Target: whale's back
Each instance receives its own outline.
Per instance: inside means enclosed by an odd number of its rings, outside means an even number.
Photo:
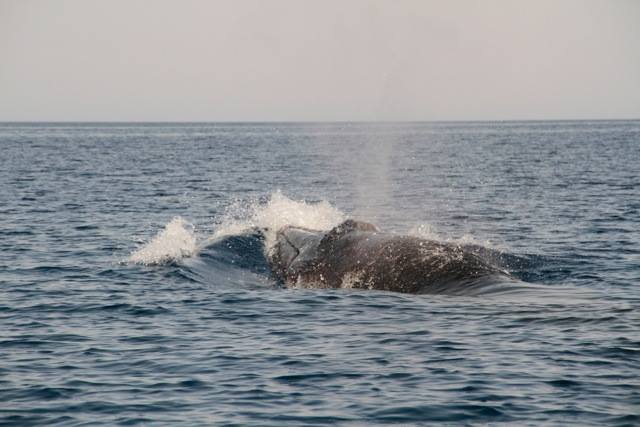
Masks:
[[[515,281],[509,274],[480,257],[476,251],[467,250],[464,246],[403,235],[380,232],[373,224],[349,220],[327,232],[323,232],[297,227],[284,227],[278,231],[276,244],[270,254],[270,262],[275,277],[287,285],[301,287],[374,289],[410,293],[462,294],[467,295],[483,292],[496,283],[514,283]]]
[[[333,287],[343,287],[388,290],[409,293],[463,293],[499,279],[512,280],[506,272],[486,262],[476,254],[466,250],[463,246],[428,240],[410,236],[395,235],[386,233],[354,231],[328,244],[321,244],[319,250],[322,255],[323,263],[322,269],[324,280],[332,283]]]

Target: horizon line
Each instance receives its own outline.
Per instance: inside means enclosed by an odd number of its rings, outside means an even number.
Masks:
[[[213,123],[236,124],[245,124],[249,123],[258,124],[281,124],[285,123],[298,124],[322,124],[341,123],[345,124],[354,123],[369,124],[436,123],[466,123],[527,122],[585,122],[640,121],[640,117],[635,118],[589,118],[557,119],[452,119],[430,120],[0,120],[0,124],[116,124],[120,123],[147,124],[165,124],[169,123],[184,124],[208,124]]]

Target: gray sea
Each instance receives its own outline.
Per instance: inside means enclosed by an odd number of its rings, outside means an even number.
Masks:
[[[235,425],[239,426],[328,425],[549,425],[640,426],[640,121],[577,121],[573,122],[344,123],[0,123],[0,425],[95,426],[130,425]],[[479,296],[415,295],[376,291],[285,288],[273,279],[265,256],[273,242],[274,229],[290,224],[326,231],[347,218],[366,220],[387,231],[479,247],[487,258],[527,285],[527,291]]]

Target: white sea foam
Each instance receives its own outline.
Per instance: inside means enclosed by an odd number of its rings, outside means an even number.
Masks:
[[[146,265],[155,265],[167,263],[197,254],[199,250],[225,237],[243,234],[259,228],[265,239],[265,253],[268,254],[275,244],[277,230],[288,225],[323,231],[331,229],[346,219],[346,215],[327,201],[311,202],[292,200],[276,190],[267,200],[239,201],[230,205],[220,218],[213,234],[202,236],[196,235],[194,226],[181,217],[175,217],[147,243],[132,253],[127,262]],[[459,245],[476,245],[496,249],[495,245],[488,241],[481,241],[468,234],[457,238],[444,236],[427,223],[423,223],[410,228],[407,233],[416,237]]]
[[[430,240],[448,243],[461,246],[476,245],[492,249],[499,249],[498,246],[489,240],[481,240],[470,234],[465,234],[459,237],[446,236],[436,230],[434,227],[427,223],[423,223],[412,227],[408,230],[407,234],[412,236]]]
[[[345,214],[326,201],[314,203],[292,200],[278,191],[272,194],[266,202],[254,201],[249,203],[240,201],[229,206],[212,235],[197,238],[194,226],[180,217],[173,218],[154,238],[130,255],[128,262],[146,265],[153,265],[166,263],[196,254],[200,249],[226,236],[242,234],[256,228],[261,230],[265,237],[265,248],[267,252],[274,246],[277,231],[284,226],[289,225],[318,230],[328,230],[341,222],[345,219]]]
[[[411,227],[408,231],[408,235],[420,238],[432,240],[442,240],[442,237],[430,224],[424,223]]]
[[[239,234],[254,228],[261,229],[265,236],[265,246],[267,250],[274,246],[277,231],[284,226],[288,225],[316,230],[328,230],[345,220],[345,214],[326,201],[322,201],[314,203],[292,200],[284,195],[279,191],[272,193],[267,203],[252,203],[248,206],[238,203],[229,207],[221,223],[209,241],[221,238],[225,236]]]
[[[197,246],[194,226],[180,217],[174,217],[154,238],[142,247],[132,253],[128,261],[132,263],[147,265],[153,265],[166,263],[171,261],[190,256],[195,253]]]

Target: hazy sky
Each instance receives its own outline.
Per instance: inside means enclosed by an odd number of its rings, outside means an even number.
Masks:
[[[502,119],[640,118],[640,0],[519,1],[475,1],[339,0],[202,1],[80,0],[54,1],[0,0],[0,120],[437,120]]]

